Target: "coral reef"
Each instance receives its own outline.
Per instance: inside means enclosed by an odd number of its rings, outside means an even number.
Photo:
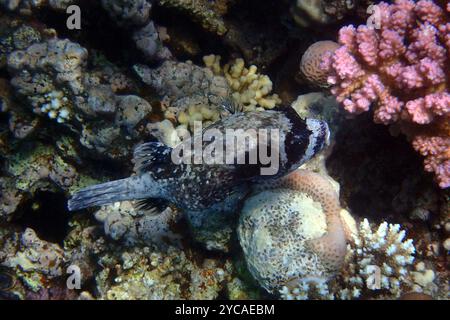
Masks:
[[[196,0],[0,0],[0,255],[0,300],[234,299],[449,299],[448,255],[450,248],[450,152],[449,98],[450,6],[442,0],[395,0],[388,3],[368,0],[284,0],[280,1]],[[156,145],[155,155],[175,147],[191,136],[196,120],[205,128],[225,123],[224,128],[247,129],[266,121],[265,114],[294,114],[304,118],[312,118],[327,122],[329,147],[288,176],[278,180],[254,179],[232,192],[227,189],[227,177],[210,169],[197,175],[195,182],[175,182],[170,200],[123,201],[69,214],[68,199],[83,188],[130,176],[135,177],[148,164],[160,180],[176,171],[161,169],[166,158],[151,163],[142,158]],[[318,151],[316,141],[282,122],[287,135],[301,140],[292,155]],[[82,9],[82,29],[67,30],[68,6],[76,4]],[[223,196],[226,200],[205,210],[186,210],[202,201],[213,201]],[[70,267],[80,272],[80,288],[73,290],[68,285]],[[235,177],[247,176],[253,169],[243,165]],[[138,158],[131,161],[135,147],[144,142],[147,147],[137,149]],[[173,202],[186,194],[193,201]],[[213,193],[208,193],[210,184],[217,186]],[[427,172],[434,173],[439,186]],[[338,43],[331,41],[339,33]]]
[[[374,122],[386,124],[399,123],[401,128],[413,141],[413,147],[426,157],[425,169],[435,173],[439,185],[443,188],[450,186],[450,160],[448,152],[449,134],[448,128],[450,99],[448,92],[448,53],[450,49],[445,39],[448,35],[448,14],[439,5],[427,0],[417,1],[399,1],[391,5],[383,3],[377,5],[380,12],[380,29],[375,29],[365,25],[344,27],[340,30],[339,37],[340,48],[333,53],[325,55],[322,66],[329,74],[328,83],[333,86],[331,91],[348,112],[358,114],[369,110],[370,106],[374,105]]]
[[[228,86],[223,77],[214,75],[211,71],[206,68],[202,68],[195,65],[189,61],[185,62],[165,61],[159,68],[151,69],[145,66],[139,65],[133,67],[144,83],[152,87],[161,95],[175,102],[179,99],[189,96],[198,95],[218,97],[226,97],[228,94]]]
[[[184,252],[170,246],[165,253],[145,246],[144,248],[121,252],[120,256],[112,257],[106,256],[102,257],[105,267],[96,277],[98,289],[101,293],[101,299],[114,300],[162,300],[195,299],[216,299],[223,285],[224,280],[230,275],[213,260],[205,260],[201,266],[197,266],[188,258]],[[108,278],[114,269],[116,275],[112,284],[107,283]],[[119,263],[113,266],[112,262]]]
[[[26,145],[21,149],[17,150],[17,153],[9,158],[8,165],[6,171],[13,180],[5,180],[6,191],[4,201],[12,201],[11,205],[18,204],[20,199],[25,196],[32,197],[37,191],[48,190],[54,190],[69,193],[97,180],[87,175],[80,172],[68,161],[61,157],[55,150],[56,149],[48,145],[39,144],[35,145]],[[8,206],[5,211],[7,212]]]

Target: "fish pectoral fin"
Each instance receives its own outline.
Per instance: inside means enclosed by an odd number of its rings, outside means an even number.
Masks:
[[[172,160],[170,158],[171,156],[172,148],[171,148],[164,144],[159,142],[147,142],[149,143],[144,143],[136,147],[134,151],[133,160],[135,164],[133,169],[138,173],[143,173],[149,171],[153,164],[157,164],[166,163]]]
[[[138,210],[143,211],[147,214],[152,215],[157,215],[164,211],[169,205],[169,204],[166,200],[158,198],[149,198],[147,199],[139,200],[134,203],[134,207]]]

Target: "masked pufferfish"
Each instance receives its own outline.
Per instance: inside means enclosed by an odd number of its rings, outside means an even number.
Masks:
[[[87,187],[74,194],[68,202],[68,209],[72,211],[94,206],[98,206],[128,200],[137,200],[138,207],[147,209],[154,207],[156,203],[169,203],[191,215],[208,213],[209,210],[234,210],[238,204],[248,193],[252,184],[262,180],[277,179],[295,170],[321,150],[328,143],[330,132],[326,122],[314,119],[303,120],[292,107],[261,111],[235,112],[226,106],[222,106],[233,114],[214,123],[201,132],[194,135],[182,143],[194,145],[194,139],[203,137],[204,132],[214,129],[221,132],[225,138],[227,129],[242,130],[255,129],[259,138],[260,129],[266,129],[269,133],[272,128],[279,132],[277,144],[279,155],[279,169],[274,175],[262,175],[260,169],[268,166],[258,157],[257,162],[252,164],[247,161],[243,164],[238,163],[239,156],[249,158],[249,152],[258,151],[252,148],[270,148],[270,142],[264,146],[260,146],[260,140],[255,144],[238,145],[234,153],[234,162],[230,164],[200,164],[174,163],[171,158],[172,148],[158,142],[150,142],[139,145],[134,151],[135,174],[127,178]],[[213,142],[202,139],[202,151]],[[228,142],[224,138],[223,145]]]

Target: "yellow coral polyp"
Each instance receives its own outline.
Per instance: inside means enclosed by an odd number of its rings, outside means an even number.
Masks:
[[[194,122],[199,121],[203,123],[203,126],[206,126],[220,119],[220,114],[219,110],[214,110],[209,107],[205,105],[193,105],[188,107],[185,111],[180,112],[177,119],[178,123],[182,125],[188,126],[191,131],[194,129]]]
[[[203,56],[203,60],[206,66],[212,71],[214,75],[219,75],[222,73],[222,69],[220,64],[221,60],[221,58],[222,57],[212,54],[204,57]]]
[[[226,79],[233,92],[232,91],[232,96],[235,102],[243,106],[244,111],[251,111],[259,109],[257,108],[271,109],[282,102],[276,93],[271,95],[270,94],[273,88],[272,82],[268,76],[259,74],[256,66],[252,65],[248,68],[245,67],[245,63],[243,59],[239,58],[221,68],[220,64],[221,56],[209,55],[203,58],[205,65],[216,75],[223,75]]]

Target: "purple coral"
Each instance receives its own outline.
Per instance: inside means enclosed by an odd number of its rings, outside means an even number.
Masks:
[[[374,122],[383,124],[404,123],[416,126],[416,130],[408,130],[408,134],[413,138],[425,132],[425,136],[437,138],[444,141],[444,145],[450,145],[448,125],[450,117],[449,69],[450,61],[450,3],[444,8],[430,0],[421,0],[417,2],[410,0],[396,0],[392,5],[382,2],[377,5],[380,19],[380,29],[367,25],[361,25],[356,28],[352,25],[340,29],[339,36],[340,48],[324,56],[320,67],[328,73],[328,83],[332,85],[331,91],[348,112],[357,114],[368,111],[370,107],[374,107]],[[434,154],[421,152],[426,158],[425,162],[426,170],[434,172],[441,187],[445,188],[450,186],[450,163],[449,152],[440,153],[439,161],[435,159]],[[414,145],[423,145],[418,140]],[[420,147],[415,148],[420,151]]]

